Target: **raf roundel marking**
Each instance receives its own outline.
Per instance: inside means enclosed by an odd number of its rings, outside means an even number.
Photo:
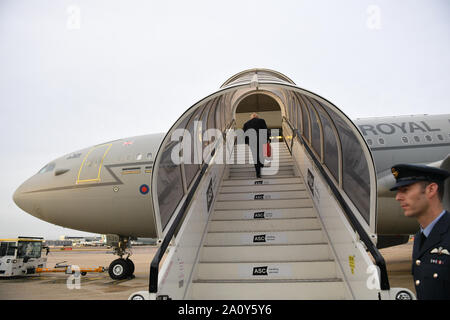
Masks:
[[[145,195],[146,194],[149,192],[149,186],[145,184],[144,184],[142,185],[141,185],[139,189],[141,194]]]

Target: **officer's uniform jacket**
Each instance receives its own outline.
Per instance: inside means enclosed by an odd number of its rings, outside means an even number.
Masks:
[[[445,212],[434,226],[431,232],[420,250],[421,240],[421,230],[416,234],[414,239],[412,268],[412,272],[414,279],[417,296],[418,299],[431,299],[435,300],[442,299],[450,299],[450,212]]]
[[[243,131],[246,132],[251,129],[254,129],[256,132],[256,136],[257,140],[255,145],[251,141],[249,146],[252,153],[253,159],[256,161],[257,158],[258,163],[262,162],[260,159],[260,153],[262,149],[262,145],[265,143],[270,141],[269,138],[269,132],[267,132],[267,141],[264,141],[260,140],[259,130],[265,129],[268,130],[267,124],[266,123],[264,119],[258,118],[254,118],[249,120],[245,123],[243,127]],[[249,144],[249,140],[246,136],[246,144]]]

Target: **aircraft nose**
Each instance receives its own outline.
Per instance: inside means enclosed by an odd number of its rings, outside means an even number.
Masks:
[[[13,195],[13,200],[16,205],[20,207],[19,203],[20,201],[20,192],[18,192],[19,188],[17,189],[16,189]]]
[[[32,197],[27,193],[24,191],[27,189],[25,183],[24,183],[16,189],[13,195],[13,200],[17,206],[23,210],[24,211],[30,214],[33,214],[33,208]]]

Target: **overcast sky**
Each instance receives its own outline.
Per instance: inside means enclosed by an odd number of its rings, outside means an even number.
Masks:
[[[75,150],[123,137],[167,131],[186,108],[218,89],[223,82],[236,73],[254,67],[274,69],[290,77],[297,85],[320,95],[337,105],[351,118],[393,115],[450,113],[448,98],[450,78],[450,0],[425,0],[367,1],[363,0],[283,1],[207,0],[203,1],[47,0],[0,0],[0,106],[1,110],[0,143],[0,238],[22,235],[57,238],[61,235],[82,235],[86,233],[51,225],[21,211],[12,200],[13,191],[24,181],[53,159]]]

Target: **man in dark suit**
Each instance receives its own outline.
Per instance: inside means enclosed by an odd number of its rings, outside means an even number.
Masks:
[[[264,165],[261,160],[261,155],[263,148],[263,144],[269,141],[269,135],[267,131],[267,126],[265,120],[260,118],[257,113],[252,113],[250,117],[251,119],[244,124],[243,129],[246,134],[248,130],[254,129],[256,133],[256,141],[253,139],[249,139],[249,146],[251,150],[253,157],[254,162],[255,160],[255,167],[257,178],[261,178],[261,169]],[[265,133],[259,130],[266,130]],[[267,137],[266,140],[262,139],[263,137]]]
[[[416,218],[420,226],[419,232],[415,235],[412,256],[412,273],[414,278],[416,291],[418,299],[431,299],[435,300],[450,299],[450,214],[443,208],[442,201],[444,193],[444,181],[450,176],[449,172],[437,168],[420,165],[400,164],[392,167],[392,172],[396,180],[396,184],[390,191],[397,190],[396,200],[399,201],[406,217]]]

